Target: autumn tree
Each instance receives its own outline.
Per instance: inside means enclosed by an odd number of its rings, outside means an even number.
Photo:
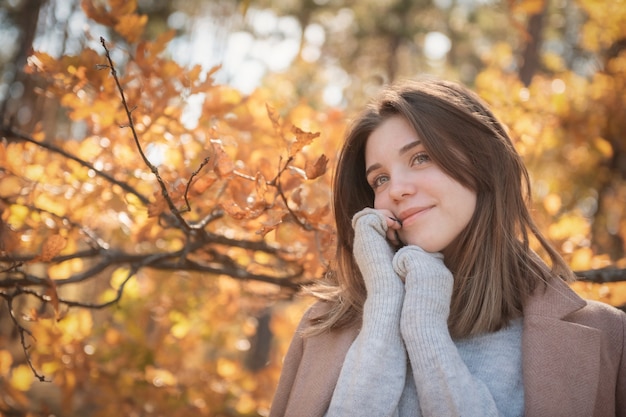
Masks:
[[[526,47],[517,52],[505,43],[498,43],[486,57],[486,67],[476,79],[476,89],[492,106],[516,137],[516,145],[533,175],[535,186],[536,215],[547,235],[557,246],[574,270],[597,270],[596,284],[580,282],[574,286],[585,295],[617,305],[626,304],[624,284],[604,284],[613,281],[624,281],[626,221],[623,212],[626,181],[626,161],[624,153],[626,90],[626,10],[617,2],[598,3],[593,1],[579,0],[568,2],[554,2],[544,1],[513,3],[510,18],[517,27],[528,27],[522,34]]]
[[[174,32],[166,32],[153,41],[140,41],[147,16],[137,13],[135,2],[112,2],[107,8],[83,1],[84,12],[95,21],[114,29],[131,47],[122,51],[123,66],[111,59],[116,46],[99,38],[99,49],[86,48],[79,54],[56,59],[42,52],[31,55],[26,73],[46,81],[45,95],[56,97],[72,121],[86,125],[89,133],[85,138],[57,137],[42,124],[26,133],[9,124],[2,127],[0,203],[2,207],[2,311],[25,352],[24,362],[12,351],[2,350],[3,388],[9,394],[1,399],[0,410],[26,410],[29,402],[21,392],[30,387],[33,374],[42,381],[53,381],[62,398],[42,401],[69,414],[77,410],[94,415],[107,415],[120,404],[118,393],[128,392],[123,408],[129,412],[150,406],[169,415],[184,415],[191,410],[206,415],[245,415],[267,407],[277,368],[256,372],[269,360],[268,338],[261,335],[269,330],[268,309],[276,301],[288,299],[299,286],[324,274],[334,239],[329,219],[328,176],[324,176],[328,162],[318,141],[321,131],[332,135],[340,129],[339,115],[314,112],[305,104],[286,110],[264,90],[245,97],[230,87],[214,83],[216,69],[183,68],[162,54]],[[204,98],[199,122],[192,129],[183,123],[189,97],[200,94]],[[184,337],[189,345],[179,347],[188,360],[158,352]],[[90,341],[93,320],[106,324],[99,336],[108,342],[104,346]],[[219,326],[238,317],[250,324],[223,330]],[[189,379],[206,383],[208,390],[188,392]],[[140,348],[120,357],[117,353],[135,341]],[[155,402],[156,392],[166,390],[172,395]],[[99,310],[117,304],[113,315]],[[135,371],[116,376],[132,363]],[[132,326],[121,326],[132,316],[137,320]],[[219,350],[226,345],[235,355]],[[99,386],[105,393],[90,394]],[[251,369],[247,377],[241,363]],[[239,283],[224,281],[226,275]]]

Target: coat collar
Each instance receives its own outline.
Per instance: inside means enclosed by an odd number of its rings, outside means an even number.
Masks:
[[[525,390],[525,416],[552,416],[593,415],[596,388],[599,382],[597,371],[600,367],[600,358],[601,336],[599,330],[568,321],[568,317],[585,306],[586,302],[581,298],[564,282],[559,279],[555,279],[548,283],[545,291],[538,290],[526,303],[524,312],[523,353],[523,374]]]

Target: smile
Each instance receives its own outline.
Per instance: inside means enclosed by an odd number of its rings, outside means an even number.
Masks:
[[[429,210],[435,206],[430,206],[426,207],[422,207],[414,208],[401,212],[399,216],[398,216],[403,226],[403,227],[415,221],[424,214],[428,212]]]

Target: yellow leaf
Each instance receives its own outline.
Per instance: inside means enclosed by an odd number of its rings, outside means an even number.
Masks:
[[[29,210],[27,207],[20,205],[14,204],[9,207],[9,215],[7,221],[12,227],[19,230],[24,224],[29,214]]]
[[[189,320],[186,316],[181,313],[177,311],[173,311],[169,313],[169,317],[173,324],[170,330],[171,334],[176,338],[181,339],[185,337],[191,329],[191,324]]]
[[[560,210],[562,203],[560,196],[556,194],[550,194],[545,197],[545,198],[543,202],[543,205],[546,210],[550,215],[554,215]]]
[[[65,279],[71,276],[74,271],[70,262],[64,262],[48,266],[48,275],[52,280],[56,280]]]
[[[125,281],[126,283],[124,289],[124,298],[137,298],[140,293],[140,289],[137,280],[129,279],[127,282],[128,275],[131,271],[127,268],[122,267],[115,270],[112,275],[110,282],[110,284],[113,288],[118,289]]]
[[[42,176],[44,175],[45,171],[44,167],[41,165],[26,165],[24,168],[24,176],[29,179],[35,181],[40,181]]]
[[[569,215],[559,218],[558,222],[551,224],[548,229],[548,236],[554,240],[562,240],[572,236],[581,234],[583,235],[587,233],[589,228],[588,222],[583,218],[573,215]]]
[[[13,361],[12,360],[12,356],[10,352],[6,350],[0,350],[0,375],[8,375]]]
[[[239,414],[244,415],[248,415],[254,412],[256,408],[256,401],[247,393],[243,393],[237,400],[236,410],[237,410]]]
[[[596,149],[601,153],[603,157],[607,158],[607,159],[612,157],[614,152],[613,147],[610,142],[605,139],[601,137],[597,137],[593,140],[593,144]]]
[[[116,269],[111,276],[110,285],[114,288],[118,288],[127,278],[130,271],[128,268],[121,267]]]
[[[152,366],[146,366],[145,377],[147,381],[157,387],[169,386],[173,386],[177,384],[177,380],[176,376],[169,371],[165,369],[158,369]]]
[[[543,62],[545,66],[553,72],[557,72],[566,70],[567,66],[562,56],[558,54],[554,53],[545,53],[542,57]]]
[[[61,320],[60,325],[64,330],[64,337],[66,338],[65,342],[70,342],[73,340],[80,340],[90,335],[93,327],[93,319],[90,311],[82,309],[74,312],[66,316]]]
[[[217,362],[217,373],[222,377],[227,379],[236,375],[239,371],[239,366],[234,362],[228,359],[223,358],[219,358]]]
[[[102,146],[99,144],[100,138],[96,136],[92,136],[81,141],[77,151],[77,156],[81,158],[86,161],[94,161],[94,159],[102,153]]]
[[[592,250],[589,248],[580,248],[574,252],[570,262],[570,267],[574,270],[582,270],[589,269],[593,254]]]
[[[33,382],[34,378],[33,372],[28,365],[24,364],[16,367],[13,370],[10,381],[11,386],[20,391],[27,391],[31,386]]]

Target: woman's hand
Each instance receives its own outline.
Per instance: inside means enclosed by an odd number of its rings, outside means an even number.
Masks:
[[[402,229],[402,224],[400,220],[396,218],[390,210],[386,209],[377,209],[367,208],[362,211],[375,212],[382,216],[383,216],[386,224],[386,238],[396,250],[405,245],[400,239],[398,232]]]
[[[352,222],[355,234],[353,245],[353,254],[363,276],[369,295],[379,292],[386,293],[395,287],[395,291],[402,291],[401,282],[393,270],[392,262],[395,251],[394,242],[389,239],[390,231],[396,230],[391,226],[395,223],[385,211],[366,208],[354,215]],[[383,280],[397,281],[397,284],[382,283]]]
[[[430,253],[417,246],[410,245],[402,248],[395,255],[393,261],[394,270],[400,277],[404,279],[406,292],[408,296],[404,306],[402,317],[402,324],[404,329],[411,328],[417,325],[422,329],[426,328],[421,321],[426,321],[429,327],[436,323],[447,330],[447,321],[449,313],[454,280],[452,273],[448,270],[444,263],[444,256],[440,253]]]

